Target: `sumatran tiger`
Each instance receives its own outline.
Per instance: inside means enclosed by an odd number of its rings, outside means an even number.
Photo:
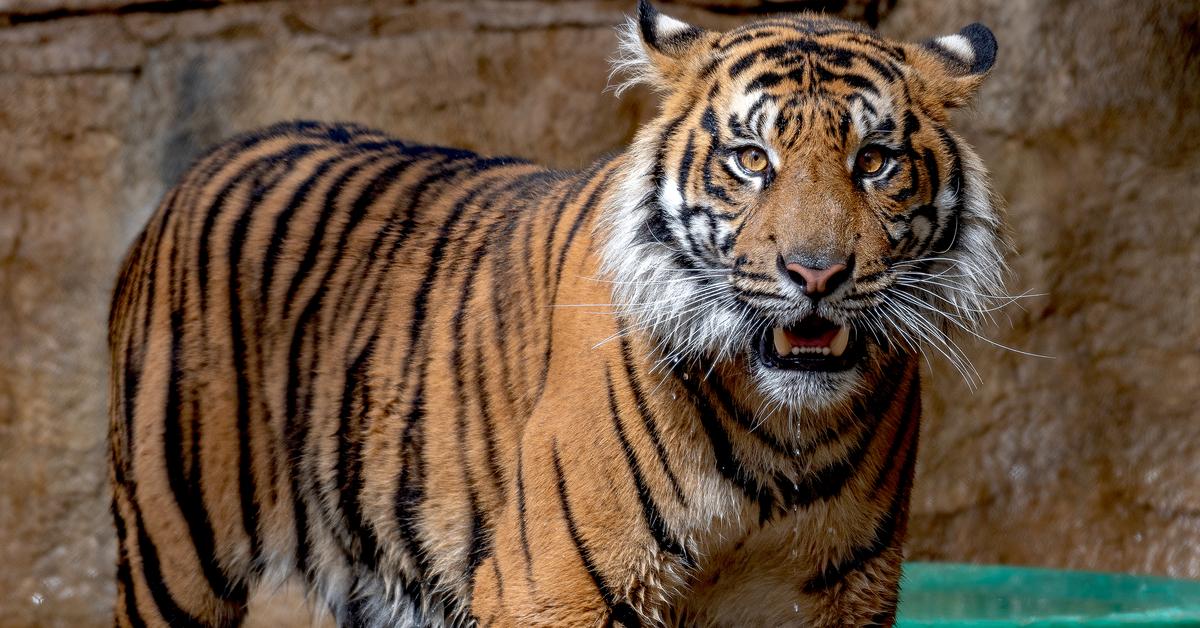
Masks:
[[[948,351],[951,327],[972,327],[1004,279],[1007,231],[978,156],[948,126],[948,110],[968,103],[996,58],[996,39],[980,24],[922,43],[896,43],[854,23],[810,14],[764,19],[721,34],[688,25],[641,3],[625,30],[616,70],[661,92],[661,108],[625,151],[577,172],[551,170],[523,160],[406,143],[358,126],[293,122],[237,137],[202,157],[165,198],[125,258],[111,310],[111,470],[118,541],[116,624],[231,627],[243,620],[251,592],[295,576],[345,626],[887,626],[894,622],[920,415],[919,359],[923,351]]]

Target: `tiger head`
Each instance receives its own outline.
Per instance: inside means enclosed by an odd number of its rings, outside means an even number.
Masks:
[[[614,302],[622,314],[659,341],[667,361],[728,362],[746,370],[762,396],[781,407],[818,409],[847,401],[879,375],[888,355],[925,351],[960,358],[947,333],[956,328],[972,329],[1003,287],[1005,239],[1002,213],[977,154],[948,128],[948,110],[967,104],[994,63],[997,47],[992,33],[979,23],[920,44],[892,42],[855,23],[811,14],[769,18],[723,33],[707,31],[659,13],[644,0],[622,31],[622,52],[613,67],[631,83],[644,82],[662,94],[660,114],[639,131],[620,174],[620,189],[607,216],[603,268],[614,280]]]

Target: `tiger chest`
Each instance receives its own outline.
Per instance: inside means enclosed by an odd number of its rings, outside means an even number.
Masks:
[[[688,595],[681,605],[682,625],[717,626],[809,626],[817,624],[816,617],[828,612],[826,597],[813,591],[810,584],[824,568],[843,559],[857,547],[869,542],[875,520],[882,514],[875,505],[851,492],[804,508],[796,508],[760,523],[755,511],[748,509],[741,516],[712,523],[701,545],[701,559]]]

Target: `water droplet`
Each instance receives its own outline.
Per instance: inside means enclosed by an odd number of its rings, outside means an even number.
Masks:
[[[31,600],[34,605],[39,605],[39,606],[43,603],[44,599],[43,595],[39,593],[35,593],[31,596]]]
[[[794,611],[794,612],[799,613],[800,611],[798,603],[794,603],[793,607]]]

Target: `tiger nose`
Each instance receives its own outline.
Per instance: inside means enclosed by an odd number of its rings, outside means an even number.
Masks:
[[[797,261],[788,261],[783,265],[789,279],[803,290],[811,299],[816,300],[832,292],[850,276],[848,263],[831,263],[817,267],[809,266]]]

